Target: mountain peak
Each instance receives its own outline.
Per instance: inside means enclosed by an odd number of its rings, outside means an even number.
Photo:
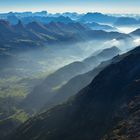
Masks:
[[[140,34],[140,29],[136,29],[136,30],[130,33],[130,34],[138,36],[137,35],[139,36]]]

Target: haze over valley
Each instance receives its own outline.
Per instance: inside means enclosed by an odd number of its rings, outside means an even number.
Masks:
[[[139,118],[139,105],[140,97],[139,93],[140,65],[140,14],[108,14],[96,12],[80,13],[73,12],[51,13],[44,11],[40,12],[8,12],[0,13],[0,140],[57,140],[61,138],[61,140],[110,140],[114,139],[119,140],[138,140],[140,137],[138,130],[140,129]]]

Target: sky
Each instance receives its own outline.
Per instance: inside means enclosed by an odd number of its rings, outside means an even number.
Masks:
[[[0,12],[7,12],[14,11],[12,12],[21,11],[19,12],[26,11],[34,11],[32,12],[45,10],[48,11],[50,13],[56,13],[61,12],[59,13],[66,12],[76,12],[80,13],[93,12],[113,13],[135,13],[139,14],[140,12],[140,0],[0,0]]]

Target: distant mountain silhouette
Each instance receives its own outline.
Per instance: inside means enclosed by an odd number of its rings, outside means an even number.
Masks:
[[[51,22],[48,24],[44,24],[40,22],[32,22],[28,24],[24,24],[21,20],[18,20],[18,24],[12,25],[7,21],[3,20],[0,20],[0,59],[0,64],[4,66],[0,69],[8,69],[13,67],[12,63],[9,63],[12,61],[23,66],[25,63],[25,61],[22,59],[17,58],[17,57],[16,53],[20,53],[18,52],[24,53],[25,51],[34,50],[42,50],[46,48],[46,46],[52,45],[53,46],[57,45],[58,46],[63,46],[68,44],[74,44],[78,42],[84,42],[92,40],[108,40],[121,37],[126,38],[130,38],[130,35],[125,34],[117,32],[107,32],[99,30],[100,31],[95,31],[90,29],[79,23],[75,22],[69,23],[55,22]],[[10,73],[16,73],[16,71],[7,71],[9,72],[3,71],[5,73],[0,73],[0,75],[10,75]],[[26,64],[30,67],[29,62],[28,63],[26,60]],[[4,61],[2,61],[3,59],[4,57]],[[26,13],[29,14],[31,13]],[[36,68],[35,66],[34,69]]]
[[[116,28],[108,25],[96,23],[97,22],[93,22],[91,23],[86,23],[85,25],[90,28],[94,30],[102,30],[109,31],[113,31],[118,30]]]
[[[116,22],[115,21],[114,25],[121,26],[130,26],[128,25],[132,26],[130,25],[136,25],[140,24],[140,21],[135,19],[136,18],[128,17],[122,17],[118,18]]]
[[[138,29],[130,33],[131,35],[140,36],[140,29]]]
[[[29,16],[27,17],[21,18],[22,22],[25,24],[31,23],[32,22],[36,22],[34,21],[39,22],[40,22],[44,24],[47,24],[51,22],[61,22],[67,24],[65,23],[69,23],[74,22],[68,17],[61,16],[57,17],[49,17],[35,16]]]
[[[100,13],[88,13],[84,15],[78,20],[81,22],[87,23],[90,22],[105,23],[112,23],[116,21],[117,17],[115,17],[107,15]]]
[[[72,12],[66,12],[62,14],[63,16],[71,18],[73,20],[78,20],[82,15],[83,14],[79,14],[75,12],[70,13]]]
[[[5,44],[12,47],[10,49],[18,51],[21,49],[21,50],[34,47],[34,48],[38,47],[40,48],[45,45],[42,44],[51,44],[71,43],[86,41],[96,39],[94,40],[98,40],[102,39],[103,40],[108,39],[112,39],[116,38],[121,37],[127,38],[130,37],[129,35],[116,32],[95,31],[84,26],[79,23],[69,23],[65,24],[60,22],[50,22],[49,24],[45,25],[43,23],[39,22],[32,22],[26,25],[21,22],[21,19],[16,25],[12,25],[8,22],[4,20],[0,20],[0,30],[1,34],[0,35],[0,39],[1,47],[7,48],[5,46]]]
[[[124,15],[93,13],[82,14],[66,12],[62,13],[51,14],[45,11],[39,12],[18,12],[0,13],[0,93],[0,140],[33,140],[103,140],[140,139],[139,134],[140,127],[139,122],[139,108],[140,94],[139,96],[140,84],[140,47],[120,56],[124,51],[127,51],[139,43],[140,30],[138,29],[128,34],[117,32],[118,26],[131,27],[138,27],[140,21],[138,16],[131,14],[124,16]],[[131,16],[132,18],[126,17]]]

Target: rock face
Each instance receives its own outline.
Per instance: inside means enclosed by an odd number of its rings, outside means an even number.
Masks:
[[[56,107],[29,120],[24,124],[16,130],[11,139],[14,140],[34,140],[32,139],[41,140],[59,140],[57,139],[66,140],[74,140],[78,139],[83,140],[93,140],[107,139],[109,140],[115,137],[122,139],[138,139],[139,137],[139,100],[140,93],[139,90],[140,84],[139,80],[140,78],[140,47],[136,48],[136,49],[114,59],[112,63],[107,67],[92,81],[90,85],[85,88],[81,91],[74,97],[70,100],[64,104],[56,106]],[[115,126],[118,133],[115,133]],[[128,125],[123,125],[126,123]]]

